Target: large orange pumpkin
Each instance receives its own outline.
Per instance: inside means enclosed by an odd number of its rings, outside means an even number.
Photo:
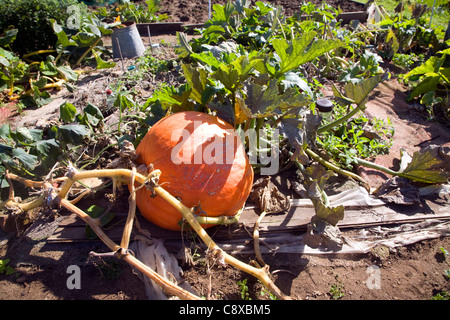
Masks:
[[[153,125],[136,149],[138,163],[148,165],[152,164],[154,169],[161,169],[159,184],[188,207],[199,207],[199,213],[209,216],[234,215],[243,207],[252,187],[253,179],[253,170],[239,138],[236,134],[232,126],[215,116],[200,112],[189,111],[176,113],[162,119]],[[179,230],[182,216],[176,209],[159,196],[151,197],[151,191],[145,188],[137,190],[136,203],[141,213],[146,219],[163,228],[171,230]]]

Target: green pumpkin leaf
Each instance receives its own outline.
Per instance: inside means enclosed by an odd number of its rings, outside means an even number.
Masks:
[[[42,139],[43,133],[43,131],[39,129],[30,129],[23,127],[19,127],[12,134],[18,142],[23,145],[30,145]]]
[[[422,75],[430,73],[438,73],[440,68],[443,63],[445,59],[440,58],[437,56],[432,56],[423,63],[409,72],[405,75],[405,78],[409,78],[415,75]]]
[[[76,117],[77,111],[76,107],[72,104],[68,102],[64,102],[64,103],[60,105],[60,119],[65,123],[69,123],[74,122]]]
[[[189,56],[189,55],[193,53],[193,51],[191,45],[190,45],[186,34],[182,32],[177,32],[177,37],[179,44],[180,42],[180,47],[176,49],[176,53],[178,54],[180,58],[184,58]]]
[[[0,139],[8,141],[9,140],[13,140],[12,136],[11,135],[11,129],[9,124],[4,124],[4,125],[0,127]]]
[[[99,53],[95,50],[91,51],[93,52],[97,64],[96,68],[97,70],[104,69],[112,68],[116,66],[116,63],[113,61],[105,61],[101,58]]]
[[[79,74],[74,71],[69,67],[71,66],[59,66],[55,69],[68,81],[70,81],[74,82],[78,80]]]
[[[284,79],[281,80],[281,82],[285,88],[285,89],[298,87],[301,90],[307,93],[310,98],[313,98],[313,93],[311,88],[308,84],[306,80],[305,80],[296,73],[294,72],[289,72],[285,74]]]
[[[307,95],[301,94],[294,88],[289,88],[284,92],[280,94],[277,80],[273,78],[268,85],[260,85],[255,83],[247,84],[246,82],[245,86],[247,94],[245,100],[245,107],[250,110],[251,118],[257,118],[271,116],[278,114],[281,114],[290,110],[296,110],[300,107],[308,105],[311,101]]]
[[[51,22],[55,33],[56,34],[58,39],[57,44],[62,46],[64,48],[70,46],[76,46],[76,42],[70,39],[69,38],[66,33],[63,29],[54,19],[50,19]]]
[[[414,89],[409,95],[407,100],[409,101],[417,97],[427,93],[430,92],[435,91],[438,89],[438,85],[440,82],[440,75],[438,74],[433,73],[423,79]]]
[[[31,171],[34,169],[37,164],[38,161],[36,156],[29,154],[23,149],[19,148],[16,148],[12,150],[12,157],[20,162],[20,163],[26,170]]]
[[[447,183],[450,176],[450,156],[446,153],[444,151],[443,147],[431,145],[420,152],[418,151],[414,153],[410,162],[406,166],[398,175],[409,179],[413,181],[419,182],[436,184],[443,183]]]
[[[104,119],[103,115],[99,108],[89,103],[83,110],[84,111],[84,115],[83,115],[81,120],[80,123],[84,125],[91,125],[95,127],[96,126]]]
[[[10,29],[5,31],[3,36],[0,37],[0,46],[5,47],[10,45],[16,38],[18,31],[18,29]]]
[[[85,137],[89,135],[89,132],[87,128],[83,125],[74,125],[70,124],[72,125],[65,125],[57,127],[57,136],[59,141],[64,143],[65,144],[78,145],[82,144]]]
[[[385,74],[379,74],[372,77],[368,78],[361,82],[356,84],[350,82],[346,84],[345,89],[346,97],[351,99],[353,103],[357,104],[366,103],[369,95],[372,91],[387,75]]]
[[[281,75],[317,58],[325,53],[340,47],[343,43],[339,40],[328,40],[318,39],[314,40],[317,34],[315,31],[313,31],[302,35],[303,36],[290,41],[283,39],[276,39],[272,40],[272,44],[281,61],[281,68],[279,72]]]
[[[7,162],[11,161],[11,155],[12,151],[14,148],[10,146],[2,144],[0,144],[0,162]]]
[[[200,61],[206,65],[211,67],[216,70],[217,69],[219,68],[222,63],[222,62],[217,59],[210,50],[206,52],[202,52],[198,54],[197,53],[193,53],[191,54],[191,58],[196,59]]]
[[[217,71],[213,74],[213,77],[217,80],[221,82],[227,89],[233,92],[236,90],[239,83],[239,72],[231,65],[229,65],[221,64]]]
[[[37,142],[35,147],[36,151],[37,154],[42,164],[47,168],[51,168],[56,162],[58,157],[61,153],[61,148],[59,143],[54,139],[50,139],[48,140],[44,140]]]
[[[205,99],[202,95],[206,88],[207,81],[207,77],[208,77],[207,73],[204,69],[194,68],[193,66],[186,64],[182,65],[183,72],[187,82],[192,89],[191,96],[192,99],[201,104],[204,104],[204,99]]]

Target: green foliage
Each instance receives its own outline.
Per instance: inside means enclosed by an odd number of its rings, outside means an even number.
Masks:
[[[430,300],[450,300],[450,294],[448,293],[449,292],[443,291],[439,293],[438,293],[431,298]]]
[[[8,88],[8,94],[12,95],[16,89],[23,91],[22,87],[17,88],[16,85],[27,81],[26,77],[25,77],[29,69],[29,65],[12,52],[4,49],[0,47],[0,89],[4,90]]]
[[[412,89],[408,97],[409,101],[417,99],[428,108],[429,114],[433,117],[435,113],[435,107],[440,107],[448,121],[449,112],[448,103],[448,96],[450,85],[450,68],[447,63],[447,57],[450,52],[450,49],[440,50],[436,55],[429,58],[422,64],[409,72],[403,77],[404,80]]]
[[[73,71],[69,66],[63,65],[57,65],[53,56],[48,56],[45,61],[28,63],[24,61],[15,53],[7,49],[11,49],[11,45],[16,39],[18,29],[8,29],[3,37],[0,37],[0,43],[4,48],[0,47],[0,90],[8,90],[7,96],[11,98],[15,94],[19,95],[15,97],[22,98],[23,103],[28,106],[35,106],[39,107],[51,101],[50,94],[43,90],[52,87],[60,87],[62,84],[61,79],[65,82],[74,81],[78,80],[78,74]],[[27,54],[28,58],[33,54]],[[52,84],[56,81],[56,85]]]
[[[415,67],[421,64],[425,61],[425,57],[424,54],[419,54],[411,53],[407,54],[395,53],[392,59],[392,62],[396,65],[402,68],[407,71],[411,70]]]
[[[34,106],[39,107],[50,102],[51,100],[50,94],[44,90],[54,87],[58,88],[65,84],[70,88],[68,82],[72,82],[78,80],[78,74],[72,70],[69,66],[63,65],[57,65],[53,56],[48,56],[46,60],[29,64],[24,61],[12,52],[0,48],[0,90],[8,90],[8,96],[14,99],[18,98],[22,99],[23,104],[27,106]]]
[[[275,39],[271,42],[274,49],[281,61],[280,69],[278,70],[276,75],[281,75],[317,58],[325,53],[333,50],[343,45],[342,41],[336,40],[325,40],[316,38],[317,34],[316,32],[311,32],[304,34],[300,38],[296,38],[289,42],[282,39]]]
[[[165,110],[198,110],[215,113],[241,130],[245,131],[254,127],[262,128],[278,125],[300,154],[308,136],[305,131],[308,121],[300,114],[305,114],[318,92],[304,75],[304,68],[306,64],[320,63],[320,57],[344,45],[340,39],[323,39],[321,34],[313,30],[303,31],[301,22],[295,19],[287,21],[282,14],[282,10],[265,3],[258,2],[251,8],[248,1],[238,1],[224,5],[214,5],[214,15],[200,32],[201,37],[188,42],[184,34],[178,33],[180,45],[178,53],[183,62],[182,69],[186,84],[177,88],[165,88],[155,93],[144,105],[144,109],[158,104]],[[317,116],[311,115],[309,123],[318,123]]]
[[[122,3],[116,4],[108,9],[107,7],[101,7],[97,9],[96,14],[100,19],[105,20],[133,21],[137,23],[149,23],[161,21],[165,20],[169,18],[169,16],[165,14],[158,15],[157,13],[160,9],[160,4],[161,0],[147,0],[144,2],[136,3],[129,1],[122,1]]]
[[[76,108],[72,103],[64,102],[60,107],[60,120],[66,124],[70,124],[76,122],[87,127],[92,129],[96,127],[100,127],[103,126],[103,115],[99,108],[89,103],[84,109],[82,113],[78,113]]]
[[[329,157],[332,157],[333,161],[343,168],[352,170],[354,163],[354,158],[370,158],[380,154],[384,154],[388,153],[392,143],[394,131],[389,119],[384,120],[375,117],[370,119],[360,112],[358,115],[334,128],[324,132],[318,136],[318,143],[320,147],[324,149]],[[336,105],[333,110],[334,116],[337,119],[343,116],[347,113],[347,107]]]
[[[85,57],[92,53],[95,60],[97,69],[101,69],[110,68],[115,66],[115,62],[106,62],[101,58],[101,54],[109,56],[110,52],[103,47],[103,42],[102,37],[112,34],[112,28],[116,24],[107,24],[101,21],[93,14],[87,14],[82,16],[79,22],[78,30],[70,29],[61,25],[55,20],[51,18],[51,21],[54,32],[57,36],[56,49],[57,47],[58,57],[62,57],[73,64],[78,65],[82,62]]]
[[[22,127],[12,130],[9,124],[5,124],[0,129],[0,148],[2,151],[0,158],[1,163],[0,166],[7,169],[12,172],[23,176],[41,174],[49,170],[54,164],[60,156],[65,155],[70,156],[66,153],[72,146],[79,146],[87,135],[89,131],[83,125],[69,124],[51,128],[49,132],[45,132],[47,136],[44,136],[44,131],[40,129],[29,129]]]
[[[147,52],[146,54],[138,58],[135,63],[136,69],[136,73],[139,73],[141,76],[136,78],[139,79],[145,74],[152,73],[150,74],[156,75],[160,73],[165,72],[172,70],[177,67],[178,63],[176,59],[165,59],[161,60],[153,56],[151,53]]]
[[[241,299],[244,300],[253,300],[250,298],[249,289],[247,283],[247,279],[245,279],[237,281],[237,285],[239,286]]]
[[[344,285],[342,281],[337,280],[335,283],[332,283],[329,293],[331,297],[333,300],[337,300],[343,298],[345,295],[345,291]]]
[[[1,260],[0,261],[0,274],[4,274],[8,276],[9,275],[14,275],[18,276],[18,273],[16,273],[15,269],[9,265],[10,259],[3,259]]]
[[[71,161],[75,162],[79,156],[77,149],[79,149],[90,135],[101,128],[103,124],[103,116],[100,110],[96,106],[89,104],[84,108],[82,113],[78,113],[76,109],[72,104],[65,102],[60,107],[60,117],[62,124],[45,130],[41,129],[30,129],[22,127],[12,130],[10,125],[6,124],[0,127],[0,169],[3,173],[5,168],[14,173],[24,176],[38,176],[46,173],[58,161]]]
[[[429,20],[426,18],[429,11],[426,6],[417,2],[409,5],[402,1],[403,7],[396,4],[388,9],[389,13],[380,11],[381,21],[373,24],[374,31],[376,31],[374,41],[379,54],[384,58],[391,59],[397,54],[426,54],[430,49],[435,52],[441,49],[441,40],[444,36],[444,28],[440,26],[431,25]],[[376,5],[385,5],[386,1],[377,2]],[[445,28],[447,26],[447,18]]]
[[[13,51],[22,55],[34,51],[45,49],[54,48],[57,39],[52,30],[52,25],[49,19],[53,19],[64,25],[71,14],[66,11],[70,5],[79,5],[78,1],[74,0],[0,0],[0,34],[11,25],[18,30],[17,38],[12,47]]]
[[[107,63],[101,56],[109,56],[109,51],[103,48],[102,37],[111,33],[110,25],[103,23],[92,14],[88,14],[85,7],[75,1],[76,5],[64,9],[66,14],[63,20],[60,19],[57,10],[46,20],[52,30],[48,33],[55,37],[51,46],[47,45],[44,49],[55,48],[58,54],[56,57],[47,54],[55,52],[52,50],[41,50],[34,52],[29,52],[30,48],[26,48],[26,53],[21,58],[14,50],[14,46],[20,39],[21,29],[8,27],[0,38],[0,90],[8,90],[8,97],[14,99],[21,98],[21,105],[39,107],[51,101],[51,96],[46,89],[59,88],[64,85],[71,91],[74,87],[69,83],[78,80],[78,73],[74,72],[68,63],[79,65],[86,58],[92,57],[95,62],[97,69],[111,68],[116,64],[112,61]],[[39,4],[29,0],[28,4],[32,3],[47,10],[52,7],[47,3],[61,4],[55,1],[45,1]],[[12,2],[4,1],[2,5],[13,6]],[[60,3],[70,4],[70,1],[64,1]],[[17,1],[16,5],[27,1]],[[30,25],[31,30],[36,27],[34,25]],[[39,61],[32,61],[34,57]],[[33,39],[38,37],[29,37]]]
[[[349,66],[345,69],[343,71],[338,79],[339,81],[347,83],[347,82],[358,83],[362,82],[365,78],[371,77],[375,75],[384,73],[384,70],[380,66],[380,64],[383,60],[379,55],[368,50],[365,50],[358,61]]]
[[[409,179],[413,181],[436,184],[442,183],[446,183],[450,177],[450,159],[442,153],[439,146],[431,145],[422,150],[414,153],[411,159],[406,158],[408,163],[402,164],[407,161],[402,161],[401,167],[403,168],[398,174],[398,175]]]

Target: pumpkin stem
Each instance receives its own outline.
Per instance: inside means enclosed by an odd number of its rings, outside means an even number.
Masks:
[[[255,223],[253,235],[254,243],[254,249],[257,260],[264,266],[266,266],[266,264],[263,259],[261,253],[259,243],[259,226],[264,217],[266,216],[267,212],[268,211],[263,211],[260,215]]]
[[[233,224],[238,222],[242,212],[243,212],[244,207],[243,207],[233,216],[217,216],[213,217],[209,216],[201,216],[199,215],[195,216],[196,219],[200,224],[205,225],[228,225]]]
[[[185,220],[189,223],[192,228],[200,237],[206,245],[209,250],[219,250],[225,259],[225,262],[255,277],[261,281],[277,298],[285,300],[290,298],[283,294],[270,278],[266,268],[256,268],[245,263],[226,253],[215,243],[194,216],[193,212],[194,210],[185,206],[181,202],[160,186],[155,187],[155,192],[180,212]]]
[[[368,184],[363,178],[356,174],[352,172],[342,169],[328,161],[324,159],[307,147],[304,152],[311,157],[311,158],[328,168],[344,176],[347,176],[362,183],[367,190],[368,188]]]
[[[131,206],[122,240],[123,247],[118,245],[108,237],[102,229],[98,219],[93,218],[77,207],[65,197],[74,183],[79,180],[97,177],[108,177],[115,178],[117,183],[126,178],[133,179],[134,172],[126,169],[96,170],[80,172],[73,168],[71,168],[58,193],[53,190],[51,185],[47,181],[36,183],[13,175],[9,177],[7,172],[8,180],[17,180],[31,186],[39,185],[49,192],[43,192],[40,197],[32,201],[25,203],[19,203],[12,199],[2,202],[0,207],[5,206],[12,206],[17,207],[23,211],[27,211],[46,204],[49,194],[52,195],[50,204],[55,203],[65,208],[74,213],[88,224],[97,235],[102,242],[114,253],[116,257],[122,259],[140,271],[156,283],[167,293],[178,297],[185,300],[202,300],[202,298],[195,295],[166,279],[144,264],[128,252],[129,234],[127,230],[131,231],[135,202],[131,201]],[[145,178],[141,175],[140,184]]]
[[[108,247],[111,251],[121,253],[116,255],[138,269],[161,286],[165,291],[178,296],[183,299],[201,299],[196,296],[165,279],[130,254],[126,253],[126,248],[121,247],[112,241],[103,231],[97,221],[66,199],[65,199],[72,186],[76,181],[91,178],[99,178],[106,177],[116,179],[114,183],[129,183],[133,176],[136,182],[141,185],[137,188],[144,186],[153,188],[154,192],[163,198],[178,210],[184,218],[196,232],[210,250],[217,250],[223,255],[225,262],[257,278],[274,294],[280,299],[288,299],[274,283],[271,279],[266,266],[262,268],[257,268],[249,265],[224,252],[210,237],[195,217],[193,208],[189,208],[184,205],[167,191],[157,184],[160,172],[156,170],[146,176],[128,169],[102,169],[86,171],[79,171],[73,167],[71,167],[68,174],[61,187],[54,198],[61,206],[73,212],[85,221]],[[8,205],[15,205],[25,211],[40,206],[44,204],[44,194],[37,199],[28,203],[20,204],[12,199],[8,201]],[[48,187],[49,183],[45,182],[41,186]],[[128,221],[132,220],[129,214]],[[125,238],[124,244],[128,243]],[[127,229],[131,223],[129,222]]]

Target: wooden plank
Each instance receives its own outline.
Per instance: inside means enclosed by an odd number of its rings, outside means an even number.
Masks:
[[[53,242],[64,242],[87,241],[92,241],[92,239],[88,239],[86,235],[86,223],[75,214],[68,215],[65,220],[61,222],[53,234],[46,241]],[[181,239],[180,232],[171,231],[162,229],[154,225],[139,215],[137,218],[141,227],[151,234],[153,238],[170,239]],[[112,227],[105,228],[104,231],[113,241],[121,241],[126,219],[126,214],[118,214],[110,224]],[[132,237],[136,234],[136,230],[133,230]]]
[[[404,205],[392,205],[356,208],[346,208],[344,219],[338,223],[339,229],[368,227],[371,226],[404,223],[411,223],[431,219],[450,220],[450,212],[448,203],[441,203],[426,199],[419,205],[408,206]],[[265,216],[260,225],[260,236],[264,237],[271,234],[290,233],[303,233],[315,212],[312,207],[293,207],[287,212]],[[249,239],[249,233],[244,229],[245,225],[251,232],[260,212],[254,209],[245,209],[238,224],[207,229],[214,238],[219,240],[236,239]],[[73,214],[63,221],[55,232],[47,241],[87,241],[84,222]],[[138,220],[142,228],[150,232],[152,237],[162,239],[172,239],[177,240],[181,239],[181,233],[161,229],[146,220],[138,214]],[[126,214],[119,214],[115,219],[120,222],[111,228],[104,232],[115,241],[121,240]]]

